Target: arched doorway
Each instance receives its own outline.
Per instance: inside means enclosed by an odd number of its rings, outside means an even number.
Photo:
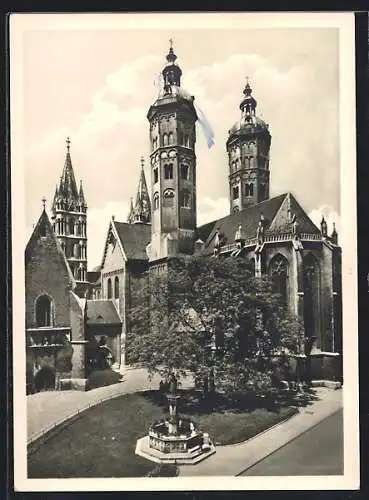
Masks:
[[[51,369],[45,367],[40,370],[36,375],[34,381],[34,385],[36,392],[44,391],[49,390],[54,390],[55,388],[55,375]]]
[[[304,297],[304,318],[305,334],[306,338],[316,337],[320,345],[320,272],[319,265],[315,257],[310,253],[304,258],[303,265],[303,275]]]

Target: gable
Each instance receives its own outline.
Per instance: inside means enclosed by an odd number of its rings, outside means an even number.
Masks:
[[[121,245],[116,233],[114,230],[112,223],[110,223],[106,240],[104,250],[103,261],[101,267],[101,272],[104,273],[117,270],[123,268],[126,260],[124,254],[123,254]]]
[[[125,254],[129,260],[143,260],[147,261],[148,257],[146,251],[146,246],[151,242],[151,225],[142,223],[134,224],[115,222],[113,223]]]
[[[202,234],[205,238],[205,248],[203,254],[206,255],[213,253],[216,232],[219,230],[219,234],[222,244],[230,244],[234,243],[235,233],[241,223],[243,233],[246,239],[256,238],[257,228],[262,214],[264,218],[264,226],[267,233],[271,225],[287,194],[284,194],[264,201],[238,212],[229,215],[212,223],[207,224],[198,228],[198,234]],[[208,233],[207,238],[205,233]]]
[[[291,231],[291,227],[290,216],[296,216],[297,228],[298,233],[320,234],[319,230],[311,220],[304,210],[292,194],[288,193],[285,198],[280,208],[274,218],[269,228],[269,233],[282,233]]]
[[[53,324],[56,326],[69,326],[70,321],[69,314],[69,308],[70,304],[69,295],[70,290],[75,287],[75,282],[64,254],[59,244],[55,235],[51,224],[45,211],[41,215],[26,247],[25,254],[25,284],[26,306],[26,323],[27,327],[35,327],[35,305],[37,298],[41,295],[47,295],[52,300],[54,313]]]
[[[102,271],[106,272],[112,271],[123,268],[125,264],[125,259],[120,246],[118,238],[114,235],[113,231],[110,231],[108,236],[107,245],[104,263]]]

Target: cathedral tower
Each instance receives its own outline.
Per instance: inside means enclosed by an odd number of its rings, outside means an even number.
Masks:
[[[192,253],[194,243],[196,227],[196,163],[195,148],[196,136],[195,125],[197,117],[193,102],[195,98],[188,94],[181,86],[181,79],[182,71],[176,63],[177,57],[174,53],[171,40],[171,45],[167,57],[167,63],[162,72],[162,85],[159,92],[159,96],[149,110],[147,115],[150,125],[150,134],[151,152],[150,156],[152,204],[152,238],[151,243],[147,249],[150,261],[161,259],[180,253]]]
[[[267,124],[255,115],[257,103],[252,94],[252,90],[248,81],[243,92],[244,96],[240,105],[241,113],[241,119],[231,128],[226,145],[229,161],[230,212],[233,213],[268,199],[269,195],[269,154],[271,139]]]
[[[52,206],[52,219],[54,231],[64,252],[71,271],[76,281],[77,285],[76,292],[82,296],[87,288],[88,284],[87,279],[87,205],[85,199],[81,180],[79,191],[77,188],[70,153],[70,138],[66,138],[67,147],[66,156],[63,170],[59,185],[56,189]]]

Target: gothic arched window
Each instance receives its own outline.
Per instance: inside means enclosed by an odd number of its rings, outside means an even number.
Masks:
[[[314,336],[319,337],[320,317],[320,272],[319,265],[313,254],[309,253],[304,259],[303,264],[303,275],[304,297],[304,315],[305,333],[308,338]]]
[[[110,299],[112,298],[112,285],[110,277],[107,282],[107,298]]]
[[[181,177],[181,178],[185,180],[188,180],[189,175],[189,169],[188,165],[182,164],[180,165]]]
[[[248,196],[253,196],[254,191],[253,188],[253,183],[246,183],[245,186],[245,195]]]
[[[36,323],[37,327],[42,327],[51,326],[51,322],[52,320],[51,316],[52,304],[51,299],[48,295],[43,295],[38,297],[36,303]]]
[[[158,167],[154,168],[154,184],[158,182],[158,168],[156,168]]]
[[[173,164],[166,164],[164,167],[164,178],[168,180],[169,179],[173,179]]]
[[[75,223],[74,218],[71,217],[69,220],[69,234],[74,234],[74,229]]]
[[[158,209],[159,207],[159,195],[158,193],[154,193],[153,198],[153,206],[154,210]]]
[[[170,132],[168,138],[168,143],[171,145],[175,144],[174,143],[174,136],[172,132]]]
[[[190,191],[184,190],[181,193],[181,207],[187,208],[191,208],[191,196],[189,192]]]
[[[115,277],[114,286],[114,296],[116,299],[119,298],[119,278],[117,277]]]
[[[168,136],[165,132],[163,135],[163,146],[167,146],[168,144]]]
[[[269,267],[269,275],[271,276],[273,283],[273,291],[281,296],[282,303],[287,305],[288,295],[288,262],[286,258],[279,254],[271,260]]]

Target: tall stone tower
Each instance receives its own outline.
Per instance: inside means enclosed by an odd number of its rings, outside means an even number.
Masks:
[[[171,40],[171,44],[169,52],[166,57],[167,63],[162,72],[162,83],[158,97],[149,110],[147,115],[150,125],[150,134],[151,152],[150,156],[151,168],[152,215],[151,219],[152,231],[151,243],[147,248],[149,260],[154,261],[166,258],[181,253],[192,253],[194,243],[196,227],[196,163],[195,148],[196,136],[195,125],[197,117],[193,102],[195,98],[188,94],[181,86],[181,79],[182,71],[176,63],[177,57],[174,53]]]
[[[57,185],[52,206],[52,219],[54,231],[64,252],[72,273],[77,283],[76,294],[83,296],[88,286],[87,277],[87,205],[85,199],[81,180],[79,191],[77,188],[70,153],[70,139],[66,138],[67,148],[64,166],[60,180],[59,186]]]
[[[240,105],[241,113],[241,118],[230,130],[226,145],[229,161],[230,212],[233,213],[263,201],[269,198],[269,156],[271,137],[267,124],[255,115],[257,103],[252,94],[252,90],[248,81],[243,92],[244,96]]]

